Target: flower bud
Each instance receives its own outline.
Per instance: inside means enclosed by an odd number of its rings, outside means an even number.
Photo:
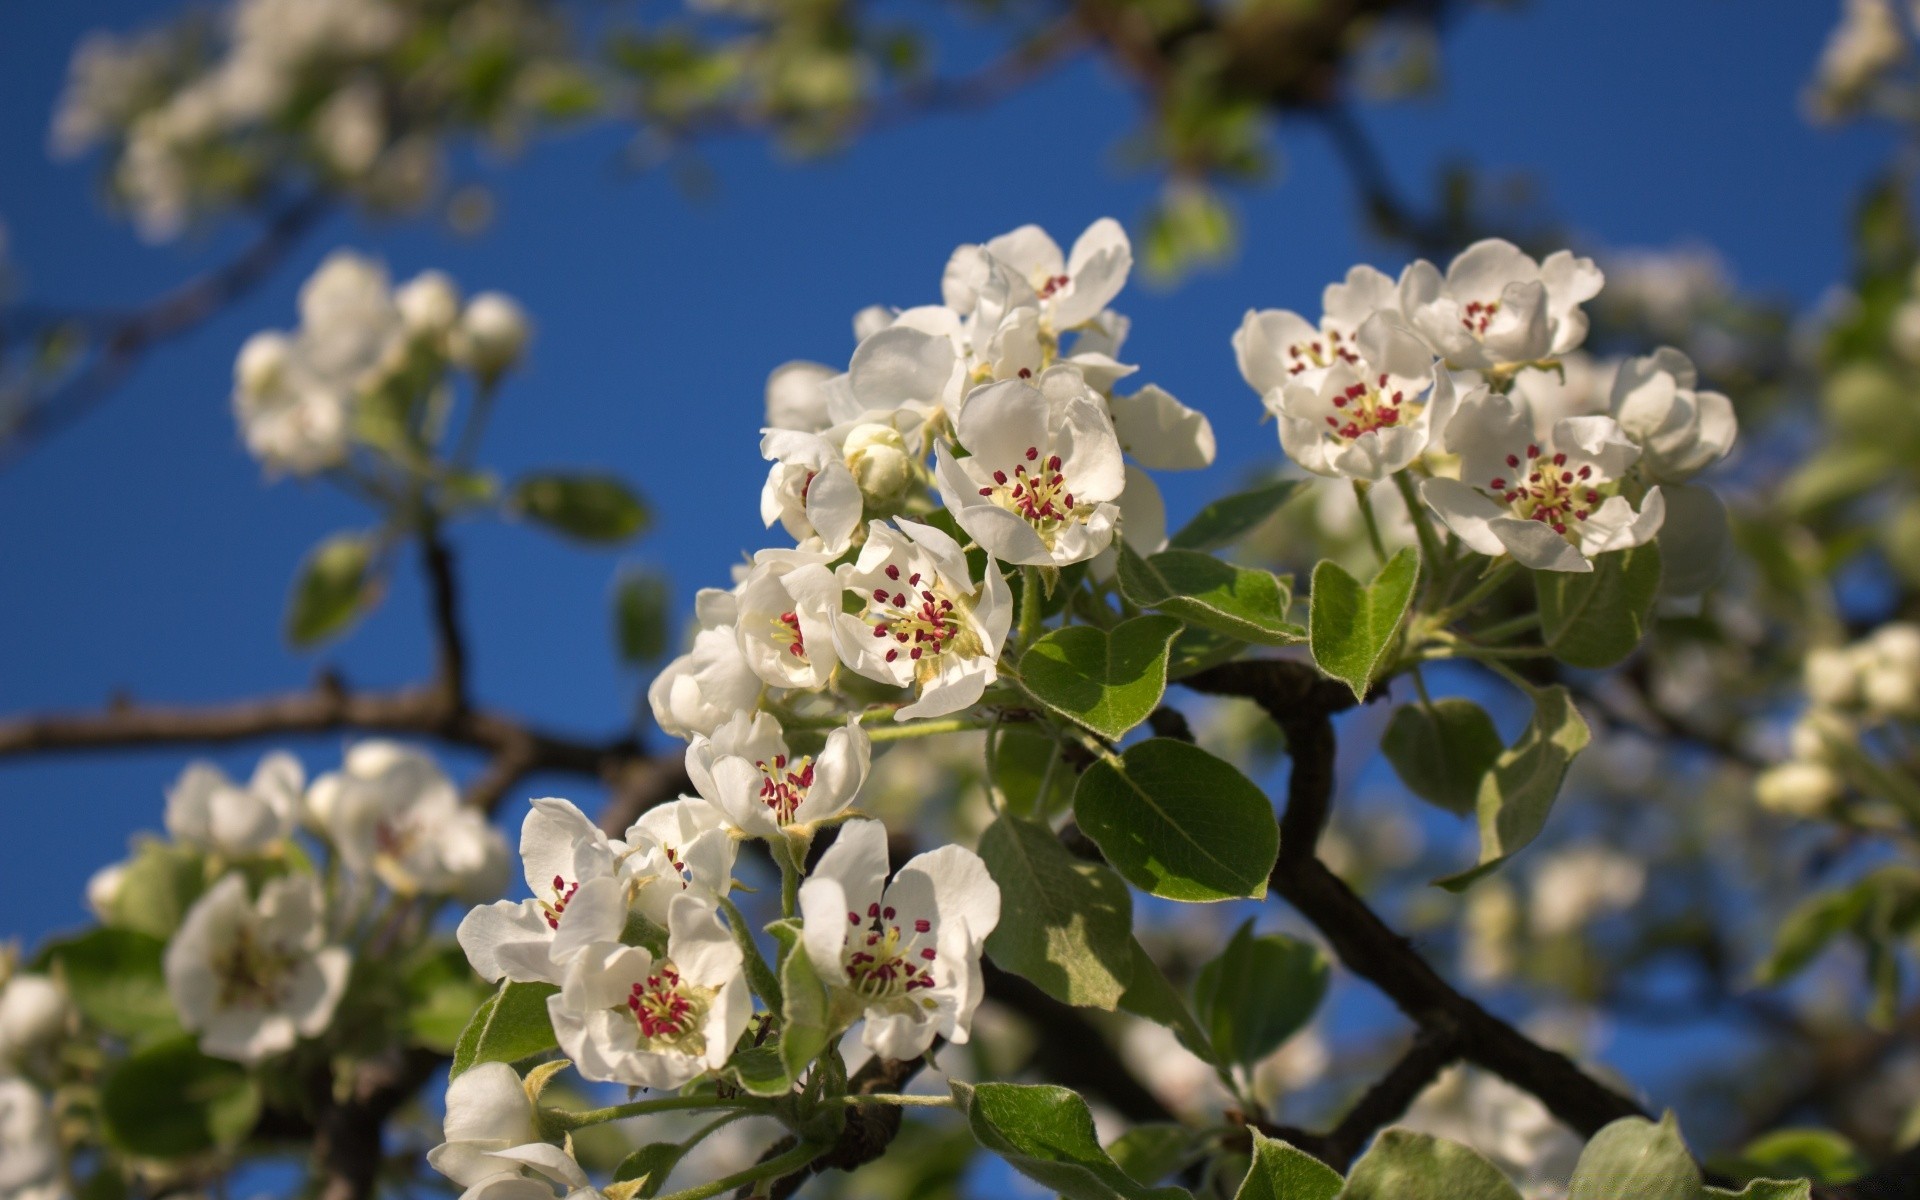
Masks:
[[[460,320],[461,298],[457,285],[444,272],[429,270],[422,273],[395,291],[395,304],[408,331],[419,337],[437,338],[447,336]]]
[[[1902,623],[1883,626],[1865,645],[1865,662],[1860,674],[1860,688],[1863,701],[1873,713],[1883,716],[1901,716],[1920,715],[1920,627]]]
[[[113,924],[113,914],[127,870],[127,863],[117,862],[97,870],[88,880],[85,891],[88,906],[99,920],[107,924]]]
[[[1822,709],[1814,709],[1807,712],[1793,727],[1790,734],[1790,747],[1795,759],[1803,762],[1829,764],[1833,762],[1835,744],[1849,744],[1857,738],[1857,731],[1849,720],[1834,711]]]
[[[853,327],[856,341],[862,341],[873,334],[892,326],[897,318],[894,310],[883,305],[872,305],[860,310],[853,318]]]
[[[868,503],[875,508],[887,508],[902,498],[913,478],[913,463],[901,433],[889,426],[871,423],[856,426],[847,435],[842,447],[847,465]]]
[[[1838,774],[1826,765],[1815,762],[1792,761],[1774,766],[1761,773],[1755,783],[1756,798],[1762,807],[1786,815],[1812,818],[1819,816],[1844,793],[1844,785]]]
[[[512,367],[520,358],[530,337],[529,323],[522,309],[514,300],[498,292],[482,292],[468,302],[459,322],[456,359],[482,377],[496,377]]]
[[[1803,665],[1803,680],[1805,689],[1812,703],[1823,707],[1836,708],[1851,705],[1857,700],[1859,691],[1859,670],[1854,656],[1846,648],[1818,647],[1809,651]]]
[[[57,1039],[66,1027],[67,1001],[57,985],[43,975],[23,974],[12,977],[0,990],[0,1059],[14,1058]]]
[[[235,361],[234,373],[236,388],[247,397],[259,397],[271,388],[284,371],[292,353],[292,343],[288,335],[275,331],[255,333],[244,343]]]

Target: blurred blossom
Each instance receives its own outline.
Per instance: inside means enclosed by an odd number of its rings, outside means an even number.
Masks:
[[[1528,912],[1533,932],[1540,936],[1554,936],[1574,932],[1600,917],[1628,908],[1640,899],[1646,884],[1646,867],[1636,859],[1605,846],[1589,845],[1563,850],[1539,860],[1532,875]]]

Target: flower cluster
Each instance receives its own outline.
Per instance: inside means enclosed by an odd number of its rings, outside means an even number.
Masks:
[[[293,332],[265,331],[247,339],[235,361],[233,408],[248,449],[272,474],[310,475],[345,465],[356,442],[405,456],[415,416],[404,402],[451,367],[470,372],[482,389],[489,388],[521,358],[529,336],[528,321],[514,300],[495,292],[482,293],[464,301],[456,284],[441,272],[426,271],[394,289],[382,264],[349,251],[337,251],[328,257],[302,287],[299,296],[300,327]]]
[[[1737,426],[1727,397],[1699,388],[1696,370],[1682,353],[1668,348],[1618,365],[1605,412],[1592,411],[1568,376],[1587,364],[1575,356],[1589,327],[1582,305],[1599,294],[1603,279],[1591,260],[1560,251],[1539,262],[1507,242],[1491,238],[1467,248],[1442,272],[1422,259],[1394,279],[1363,265],[1326,290],[1318,322],[1284,310],[1249,312],[1233,340],[1241,371],[1278,423],[1281,443],[1293,461],[1313,473],[1373,484],[1411,471],[1421,476],[1418,496],[1469,549],[1541,570],[1590,572],[1595,556],[1648,543],[1675,509],[1684,506],[1690,563],[1719,561],[1726,519],[1715,497],[1685,482],[1729,453]],[[1718,566],[1679,578],[1683,594],[1709,584]],[[1697,555],[1694,541],[1716,540]]]
[[[1763,806],[1792,815],[1811,817],[1825,813],[1851,789],[1885,799],[1885,788],[1898,785],[1899,771],[1883,769],[1875,762],[1904,745],[1903,737],[1920,725],[1920,626],[1898,621],[1881,626],[1866,638],[1845,647],[1814,647],[1804,660],[1804,687],[1811,705],[1792,727],[1789,739],[1790,758],[1765,770],[1756,782],[1756,797]]]
[[[88,897],[104,925],[154,932],[156,886],[185,887],[190,904],[167,935],[163,975],[175,1015],[207,1055],[256,1065],[328,1030],[346,989],[356,941],[383,934],[371,927],[417,906],[498,895],[505,885],[507,846],[477,810],[464,806],[448,777],[422,752],[394,743],[370,740],[350,747],[342,768],[308,783],[299,761],[282,751],[264,757],[247,783],[236,782],[211,763],[189,764],[169,791],[164,820],[172,841],[147,841],[130,860],[102,869],[88,886]],[[32,991],[15,1001],[13,988],[34,986],[34,976],[21,976],[0,994],[0,1050],[7,1044],[12,1006],[38,1013],[35,1029],[55,1022],[49,999]],[[323,885],[297,835],[309,834],[339,868],[340,887]],[[385,917],[375,915],[377,892],[385,886]]]

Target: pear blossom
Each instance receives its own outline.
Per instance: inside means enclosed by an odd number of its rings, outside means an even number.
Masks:
[[[839,609],[841,590],[823,554],[802,551],[762,550],[755,555],[754,565],[738,592],[736,632],[741,654],[754,674],[770,686],[801,689],[824,688],[839,662],[833,641],[833,620]]]
[[[1425,452],[1435,430],[1444,430],[1455,406],[1455,385],[1444,368],[1437,368],[1427,347],[1395,317],[1378,314],[1367,321],[1350,341],[1351,349],[1331,365],[1294,375],[1282,388],[1266,393],[1266,401],[1277,417],[1281,443],[1294,462],[1317,474],[1379,482],[1409,465]]]
[[[1248,310],[1232,341],[1242,378],[1265,399],[1298,376],[1343,362],[1352,365],[1357,356],[1356,337],[1360,327],[1378,312],[1399,312],[1399,299],[1394,279],[1369,266],[1352,267],[1342,283],[1328,285],[1323,294],[1323,314],[1318,326],[1290,310]]]
[[[1478,388],[1462,398],[1445,434],[1448,447],[1461,456],[1460,479],[1430,478],[1421,485],[1421,497],[1469,548],[1492,557],[1510,553],[1521,564],[1537,570],[1591,572],[1593,555],[1645,544],[1657,534],[1666,511],[1659,486],[1648,489],[1637,511],[1618,487],[1640,452],[1609,417],[1563,417],[1544,438],[1537,434],[1525,409],[1508,397]]]
[[[517,1071],[503,1062],[477,1063],[450,1081],[445,1095],[444,1141],[427,1153],[428,1164],[471,1194],[493,1180],[519,1180],[540,1190],[528,1192],[536,1200],[552,1197],[552,1187],[531,1180],[525,1173],[529,1169],[570,1189],[589,1188],[587,1176],[566,1150],[539,1138],[534,1103]],[[492,1188],[486,1193],[504,1200],[505,1188]]]
[[[129,864],[123,861],[109,864],[97,870],[89,877],[85,889],[86,900],[89,909],[104,925],[112,922]]]
[[[827,409],[828,395],[823,385],[838,374],[834,369],[823,364],[806,361],[791,361],[777,368],[769,375],[765,387],[765,426],[810,433],[822,432],[833,423]]]
[[[1861,646],[1860,690],[1863,703],[1869,712],[1879,717],[1920,717],[1920,626],[1902,622],[1881,625]]]
[[[1612,414],[1624,433],[1641,448],[1640,470],[1653,481],[1675,483],[1689,479],[1730,452],[1738,426],[1731,401],[1724,394],[1697,389],[1697,371],[1684,353],[1664,346],[1651,355],[1629,359],[1619,367],[1609,396]]]
[[[1625,910],[1639,901],[1646,885],[1646,868],[1639,860],[1605,846],[1591,845],[1571,848],[1540,860],[1533,874],[1528,912],[1536,936],[1555,936],[1575,932],[1604,915]]]
[[[39,1054],[58,1040],[66,1029],[70,1006],[60,986],[44,975],[23,972],[7,977],[0,985],[0,1072],[9,1063],[18,1063]]]
[[[762,490],[761,516],[768,528],[778,521],[796,541],[834,557],[845,551],[859,525],[863,508],[863,496],[838,447],[824,436],[770,428],[762,432],[761,455],[773,464]]]
[[[843,458],[869,509],[883,511],[895,510],[907,496],[917,477],[916,469],[920,460],[909,446],[908,435],[895,425],[864,421],[838,431]]]
[[[291,754],[277,751],[261,758],[249,783],[243,787],[230,780],[218,767],[205,761],[190,763],[167,794],[165,821],[168,833],[177,841],[233,857],[248,857],[260,854],[292,833],[300,809],[306,772]]]
[[[1130,243],[1123,227],[1112,218],[1101,218],[1089,226],[1076,240],[1069,254],[1063,254],[1058,244],[1037,225],[1025,225],[978,246],[964,246],[954,252],[943,278],[943,290],[948,306],[966,314],[974,311],[993,262],[1005,266],[1034,302],[1047,329],[1058,334],[1078,327],[1096,318],[1125,286],[1133,261]]]
[[[1585,339],[1589,322],[1580,305],[1600,293],[1604,276],[1591,260],[1561,250],[1538,262],[1509,242],[1495,238],[1475,242],[1453,260],[1444,276],[1429,261],[1417,260],[1403,272],[1399,287],[1401,311],[1413,328],[1452,368],[1512,372],[1526,365],[1549,360],[1578,347]]]
[[[1206,415],[1186,405],[1160,387],[1149,384],[1131,396],[1110,396],[1108,406],[1115,433],[1124,452],[1143,466],[1156,470],[1195,470],[1212,464],[1216,453],[1216,436]]]
[[[1515,377],[1508,390],[1509,395],[1527,408],[1536,431],[1544,436],[1560,418],[1570,416],[1610,415],[1610,397],[1620,363],[1611,361],[1602,363],[1583,351],[1573,351],[1561,357],[1557,369],[1524,371]]]
[[[465,306],[454,331],[453,352],[455,361],[485,379],[495,378],[514,366],[523,355],[531,336],[530,321],[518,303],[502,293],[489,291],[475,295]]]
[[[480,811],[464,805],[453,783],[427,754],[391,741],[369,740],[349,748],[341,770],[320,776],[309,791],[307,807],[339,851],[343,864],[358,876],[376,876],[398,894],[444,894],[474,901],[498,894],[506,884],[506,844]]]
[[[984,989],[980,963],[983,944],[1000,920],[1001,892],[976,853],[948,845],[910,859],[888,883],[886,828],[879,821],[850,821],[798,890],[804,949],[836,1001],[863,1016],[862,1043],[884,1059],[907,1060],[924,1054],[936,1036],[964,1044]]]
[[[344,947],[325,945],[324,904],[318,883],[310,874],[274,878],[262,885],[257,901],[250,897],[244,876],[229,873],[195,902],[165,950],[164,971],[168,991],[183,1026],[199,1035],[200,1049],[211,1056],[252,1064],[292,1048],[299,1037],[315,1037],[326,1029],[345,988],[352,960]]]
[[[1794,760],[1774,765],[1760,772],[1754,781],[1756,801],[1764,808],[1788,816],[1815,818],[1824,814],[1845,794],[1846,786],[1841,776],[1830,766],[1824,763]]]
[[[736,712],[756,707],[766,684],[754,670],[742,648],[737,626],[739,598],[725,589],[702,589],[696,597],[696,631],[690,651],[672,660],[649,685],[647,695],[656,724],[669,735],[682,738],[711,732]]]
[[[395,290],[394,304],[406,329],[417,337],[435,340],[444,339],[451,335],[461,318],[462,299],[459,287],[445,272],[428,269]]]
[[[63,1167],[57,1128],[52,1110],[38,1090],[24,1078],[0,1077],[0,1196],[10,1200],[61,1200],[69,1194],[62,1177]]]
[[[870,739],[855,717],[829,733],[818,756],[792,754],[779,723],[770,714],[740,712],[708,738],[695,736],[686,753],[686,768],[697,792],[725,817],[728,824],[745,836],[775,839],[786,833],[808,835],[816,825],[844,816],[866,778],[871,762]]]
[[[1103,403],[1074,369],[1057,367],[1044,372],[1035,386],[1013,379],[971,393],[956,422],[956,432],[970,457],[957,459],[945,443],[935,449],[941,498],[959,525],[995,558],[1008,563],[1059,567],[1094,557],[1110,543],[1118,511],[1113,502],[1123,491],[1125,479],[1119,441]]]
[[[686,891],[703,896],[724,896],[731,885],[737,844],[720,812],[704,799],[684,797],[675,801],[652,807],[629,828],[615,848],[619,855],[618,872],[629,910],[664,928],[673,898]]]
[[[301,351],[308,365],[320,376],[352,388],[361,388],[373,381],[387,360],[402,325],[385,267],[375,260],[347,249],[332,252],[302,286],[298,298]]]
[[[667,955],[658,960],[645,948],[606,942],[589,947],[569,963],[560,992],[547,1000],[552,1024],[562,1050],[586,1079],[670,1090],[726,1065],[751,1013],[751,999],[743,972],[743,952],[719,919],[712,900],[684,892],[669,904]]]
[[[997,677],[997,661],[1011,624],[1013,608],[1010,590],[998,568],[989,561],[983,582],[973,583],[964,553],[949,535],[930,526],[902,519],[892,526],[875,520],[857,560],[838,569],[839,582],[863,603],[859,612],[836,614],[836,642],[841,661],[855,672],[877,681],[918,690],[918,700],[897,710],[896,719],[944,715],[971,706]]]
[[[475,972],[490,982],[504,978],[517,982],[560,982],[566,962],[589,945],[604,941],[617,941],[624,927],[628,908],[625,884],[617,877],[621,851],[572,802],[558,798],[535,799],[521,829],[520,851],[524,875],[532,896],[519,902],[503,900],[470,909],[455,933]]]
[[[829,411],[836,425],[876,421],[910,429],[960,405],[965,370],[954,341],[959,325],[950,311],[923,307],[902,313],[894,324],[861,340],[851,358],[843,386],[825,385]]]
[[[1909,55],[1909,43],[1892,0],[1844,0],[1842,19],[1830,33],[1822,51],[1806,96],[1807,108],[1816,119],[1835,120],[1858,107],[1881,77]]]
[[[307,476],[343,462],[349,449],[352,417],[352,397],[346,390],[314,373],[291,338],[275,331],[253,335],[243,346],[236,361],[232,406],[248,451],[271,471]]]

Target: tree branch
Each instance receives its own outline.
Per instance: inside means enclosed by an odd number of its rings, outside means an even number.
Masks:
[[[1377,1081],[1322,1140],[1320,1158],[1344,1174],[1377,1131],[1399,1119],[1446,1068],[1459,1059],[1460,1046],[1457,1034],[1447,1029],[1424,1027],[1417,1031],[1413,1043],[1387,1074]]]

